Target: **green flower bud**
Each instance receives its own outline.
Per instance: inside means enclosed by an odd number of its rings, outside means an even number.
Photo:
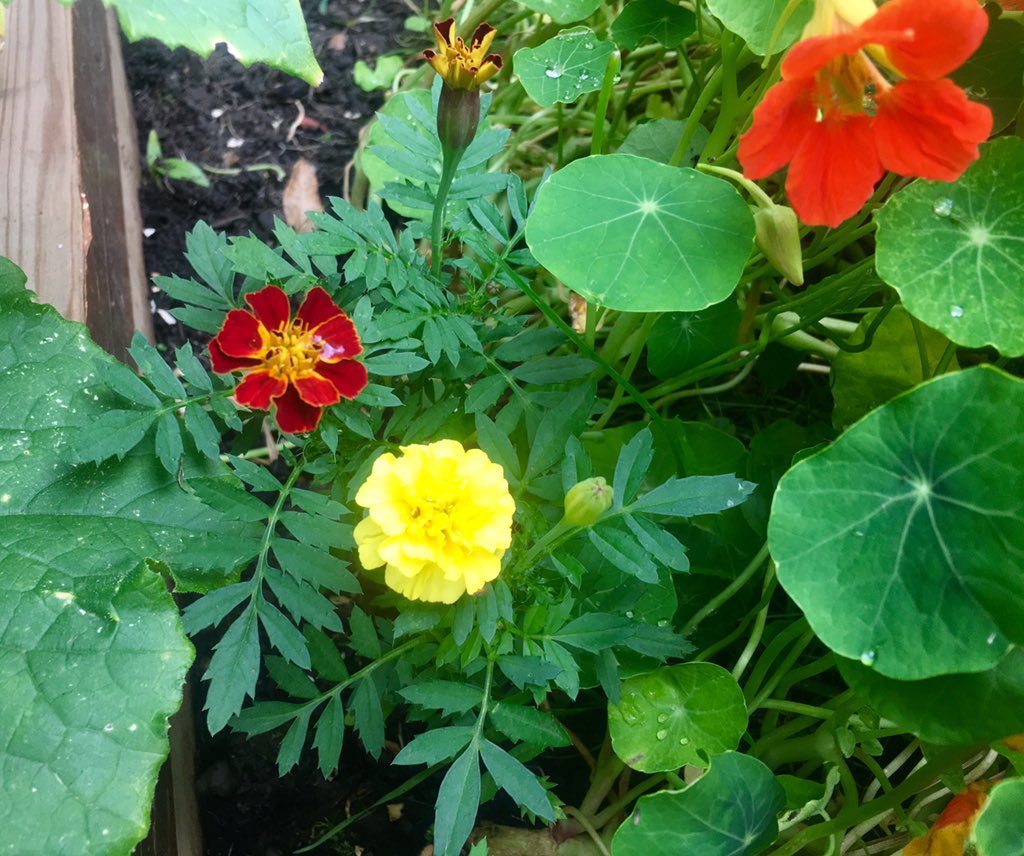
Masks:
[[[591,526],[611,507],[613,500],[612,490],[603,477],[594,477],[580,482],[570,489],[564,498],[564,520],[571,524],[584,527]]]
[[[460,155],[470,144],[475,137],[480,116],[480,92],[475,89],[458,89],[445,85],[441,91],[437,119],[438,134],[443,146]]]
[[[802,285],[804,281],[802,262],[802,249],[800,243],[798,220],[795,212],[787,206],[772,204],[765,207],[759,207],[753,210],[756,230],[756,244],[770,262],[789,280],[796,285]]]

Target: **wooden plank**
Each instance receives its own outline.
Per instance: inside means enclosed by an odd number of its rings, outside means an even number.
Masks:
[[[98,0],[79,0],[72,11],[51,0],[19,0],[8,13],[6,39],[0,48],[0,252],[25,270],[31,289],[70,320],[86,322],[95,341],[121,359],[134,331],[140,329],[152,340],[138,198],[139,164],[135,127],[120,48],[120,33],[113,12],[106,12]],[[194,722],[188,686],[182,708],[171,720],[169,761],[163,767],[154,798],[150,834],[136,851],[141,856],[201,856],[202,846],[194,789]]]
[[[51,0],[20,0],[8,10],[6,41],[0,55],[0,254],[11,259],[25,271],[29,284],[45,302],[52,304],[69,320],[86,321],[85,268],[85,231],[77,150],[78,146],[73,99],[69,97],[73,83],[72,11]]]

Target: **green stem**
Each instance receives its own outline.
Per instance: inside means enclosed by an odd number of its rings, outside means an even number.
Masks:
[[[488,648],[488,653],[484,684],[479,714],[471,743],[472,747],[479,747],[488,711],[494,670],[496,661],[496,657]]]
[[[689,619],[680,631],[682,636],[690,636],[697,628],[702,621],[717,610],[740,591],[762,566],[769,554],[768,544],[766,542],[754,557],[737,577],[724,589],[709,601]]]
[[[649,313],[644,319],[637,333],[633,338],[634,343],[626,364],[623,369],[623,375],[627,380],[631,377],[634,370],[644,349],[643,345],[658,317],[658,313]],[[625,389],[618,385],[607,408],[595,425],[593,430],[599,431],[607,425],[620,404],[625,394]]]
[[[689,116],[681,138],[669,161],[669,165],[677,167],[681,164],[696,131],[703,114],[722,86],[723,75],[722,68],[719,66],[705,85],[694,107]]]
[[[591,142],[591,155],[601,154],[603,146],[607,109],[614,87],[615,79],[621,68],[621,56],[619,51],[613,51],[610,56],[598,98]]]
[[[442,146],[443,153],[442,168],[434,204],[431,233],[432,257],[432,273],[435,279],[439,281],[443,259],[442,234],[445,221],[445,211],[447,199],[459,162],[465,150],[454,150],[447,146]]]
[[[974,751],[973,747],[967,748],[960,747],[937,752],[934,758],[885,795],[864,804],[845,808],[832,820],[806,828],[773,852],[771,856],[796,856],[810,843],[847,829],[872,817],[892,811],[904,801],[938,779],[946,771],[961,764]]]

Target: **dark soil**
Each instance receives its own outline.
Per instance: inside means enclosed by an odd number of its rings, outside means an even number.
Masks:
[[[352,82],[354,62],[397,50],[410,57],[423,47],[422,38],[403,31],[403,20],[419,6],[398,0],[330,0],[323,15],[318,0],[302,0],[314,49],[326,77],[319,89],[262,65],[245,69],[221,48],[205,61],[183,49],[172,51],[151,40],[124,46],[129,83],[133,94],[140,150],[144,156],[148,134],[155,129],[165,155],[216,168],[242,168],[256,164],[275,164],[287,174],[300,156],[316,166],[322,196],[343,195],[345,170],[355,151],[360,131],[382,102],[382,93],[366,93]],[[297,769],[279,780],[276,759],[281,733],[249,739],[226,731],[210,738],[201,709],[204,688],[199,688],[196,710],[198,739],[197,784],[206,853],[210,856],[267,856],[291,853],[403,783],[410,771],[391,767],[389,754],[377,763],[365,754],[354,737],[346,742],[340,773],[327,782],[316,768],[314,752],[307,751]],[[269,240],[275,215],[282,218],[283,183],[270,171],[241,172],[233,176],[212,175],[209,189],[184,181],[161,181],[145,175],[140,195],[148,273],[190,277],[191,269],[184,257],[185,235],[199,219],[232,236],[251,233]],[[314,853],[372,856],[414,856],[427,840],[437,782],[427,783],[351,827]],[[152,302],[158,343],[171,347],[190,341],[202,346],[204,337],[179,325],[166,311],[173,304],[153,285]],[[196,684],[216,638],[198,638]],[[302,111],[309,121],[290,131]]]
[[[424,36],[405,32],[402,22],[420,5],[396,0],[331,0],[320,15],[320,0],[302,0],[313,47],[326,78],[316,90],[302,81],[260,64],[245,69],[220,46],[207,61],[183,49],[171,51],[158,42],[149,40],[124,46],[129,83],[133,96],[140,151],[144,154],[150,130],[156,130],[165,157],[185,158],[196,165],[243,170],[234,176],[212,175],[209,189],[181,180],[167,181],[144,175],[140,198],[145,235],[144,252],[149,274],[190,276],[192,270],[184,258],[185,234],[199,219],[230,235],[252,234],[269,239],[275,215],[282,218],[282,194],[285,184],[271,170],[244,171],[245,166],[275,164],[288,174],[296,160],[303,157],[316,167],[322,196],[343,195],[346,168],[354,155],[360,131],[383,101],[381,92],[367,93],[353,83],[352,68],[358,59],[373,64],[377,56],[396,51],[409,58],[426,45]],[[152,293],[158,343],[175,346],[195,337],[166,314],[171,302],[154,287]],[[302,112],[307,120],[289,135]]]

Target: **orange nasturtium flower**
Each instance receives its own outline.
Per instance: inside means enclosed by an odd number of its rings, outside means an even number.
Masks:
[[[969,785],[951,800],[927,833],[912,840],[902,851],[902,856],[962,856],[967,839],[971,832],[977,816],[987,799],[987,793],[991,786],[990,782],[976,782]]]
[[[219,375],[241,370],[245,374],[235,391],[235,398],[241,405],[260,410],[274,409],[276,421],[283,432],[295,434],[313,431],[318,425],[323,408],[357,396],[368,382],[366,367],[353,359],[363,351],[353,322],[333,301],[323,288],[316,287],[308,292],[293,320],[288,298],[281,288],[270,285],[244,297],[252,312],[238,309],[229,312],[222,327],[209,346],[212,368]]]
[[[495,29],[483,22],[474,33],[468,46],[462,37],[453,37],[454,19],[434,23],[433,30],[438,50],[427,49],[423,55],[447,86],[457,90],[478,90],[482,84],[498,73],[502,67],[501,55],[487,53],[495,36]]]
[[[979,154],[978,147],[991,132],[992,117],[988,107],[969,101],[964,91],[946,77],[976,50],[986,32],[988,19],[977,0],[891,0],[877,9],[871,0],[816,0],[816,11],[803,36],[782,61],[782,81],[771,88],[754,112],[753,126],[740,139],[738,156],[748,178],[764,178],[789,163],[786,189],[791,205],[806,224],[836,226],[858,212],[887,170],[903,175],[953,182]]]

